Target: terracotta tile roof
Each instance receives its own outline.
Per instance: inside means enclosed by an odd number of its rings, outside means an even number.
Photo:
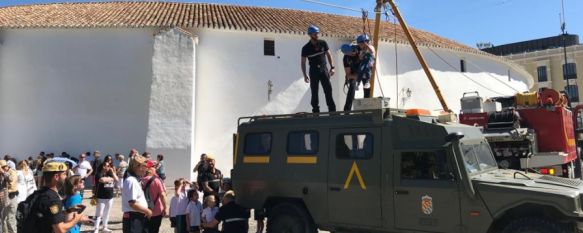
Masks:
[[[362,19],[353,17],[286,9],[200,3],[144,2],[100,2],[98,3],[61,3],[4,7],[0,8],[0,28],[62,28],[145,27],[160,27],[207,28],[280,33],[304,34],[308,25],[313,24],[318,25],[325,36],[348,38],[352,38],[362,31]],[[451,40],[443,38],[431,33],[418,30],[412,30],[420,46],[438,47],[483,54],[477,50]],[[395,24],[383,22],[381,38],[385,41],[392,41],[394,37]],[[397,42],[408,43],[401,29],[397,26]]]

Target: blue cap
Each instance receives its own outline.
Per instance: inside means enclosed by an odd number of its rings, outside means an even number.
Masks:
[[[352,44],[343,44],[341,47],[341,51],[346,55],[347,55],[353,52],[355,48],[354,47]]]
[[[308,34],[319,33],[320,31],[321,30],[317,27],[313,25],[310,25],[308,28]]]

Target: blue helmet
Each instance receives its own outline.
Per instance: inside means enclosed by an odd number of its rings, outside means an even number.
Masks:
[[[310,25],[308,28],[308,29],[307,33],[310,34],[316,33],[320,33],[320,29],[317,27],[313,25]]]
[[[352,44],[343,44],[341,47],[341,51],[346,55],[347,55],[353,52],[355,48],[354,47]]]
[[[357,40],[357,43],[362,43],[370,41],[370,39],[368,35],[366,34],[362,34],[358,36],[356,40]]]

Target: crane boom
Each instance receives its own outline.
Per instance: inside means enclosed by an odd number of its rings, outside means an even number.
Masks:
[[[378,52],[378,46],[380,27],[380,17],[382,4],[387,2],[389,3],[405,34],[414,52],[430,82],[432,87],[433,88],[444,111],[450,112],[450,110],[430,70],[413,37],[408,27],[400,13],[396,5],[393,0],[377,0],[377,5],[375,9],[376,16],[375,27],[375,34],[373,40],[373,45],[375,48],[377,54]],[[374,83],[376,71],[372,73],[371,80],[371,94],[374,90]],[[377,57],[375,53],[375,58]]]

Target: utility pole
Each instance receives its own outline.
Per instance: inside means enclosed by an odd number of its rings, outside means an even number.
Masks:
[[[567,71],[568,65],[567,67],[568,62],[567,49],[567,37],[566,26],[565,17],[564,4],[564,0],[561,0],[561,5],[562,11],[560,19],[561,21],[562,40],[563,44],[564,60],[563,71],[563,75],[566,83],[565,88],[565,93],[567,93],[567,97],[571,98],[571,93],[569,93],[570,85],[570,76],[568,76]],[[569,99],[567,103],[571,103],[571,100]],[[568,106],[571,107],[573,106]]]

